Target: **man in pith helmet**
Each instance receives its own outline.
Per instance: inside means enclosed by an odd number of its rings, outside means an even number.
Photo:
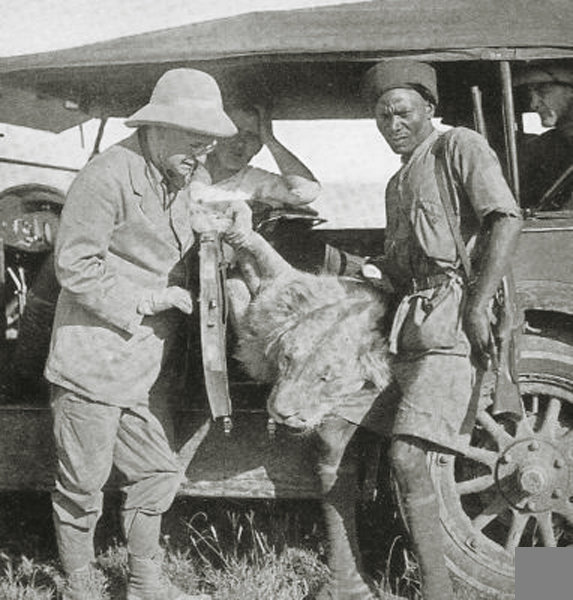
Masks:
[[[61,286],[45,374],[52,386],[51,398],[58,463],[56,486],[52,496],[55,527],[61,561],[69,579],[63,598],[67,600],[89,600],[92,586],[93,532],[102,510],[102,489],[114,464],[123,476],[124,501],[121,518],[129,555],[128,600],[185,600],[205,597],[186,594],[162,580],[159,538],[162,514],[169,508],[183,477],[172,446],[166,402],[177,390],[177,378],[172,371],[178,332],[182,330],[182,319],[193,310],[193,293],[186,287],[187,275],[184,257],[196,247],[192,198],[188,186],[198,174],[199,159],[213,149],[217,138],[231,137],[238,131],[224,111],[218,86],[211,76],[193,69],[177,69],[166,72],[158,81],[148,104],[131,116],[126,124],[137,129],[133,135],[98,155],[83,168],[71,186],[64,206],[55,251],[55,270]]]

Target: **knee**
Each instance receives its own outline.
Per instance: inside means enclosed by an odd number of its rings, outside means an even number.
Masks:
[[[65,526],[70,525],[75,529],[87,532],[93,530],[101,515],[103,500],[103,492],[89,493],[73,493],[57,484],[51,495],[52,506],[54,522],[58,530]]]
[[[389,453],[391,464],[399,480],[405,477],[409,479],[423,476],[426,471],[426,449],[425,451],[423,440],[417,440],[414,438],[405,438],[398,437],[393,440],[390,449]]]
[[[66,457],[59,457],[56,480],[56,489],[60,491],[63,495],[80,498],[89,498],[98,497],[102,492],[104,486],[109,478],[112,466],[111,460],[108,465],[94,457],[93,464],[76,460],[71,460]]]
[[[183,480],[183,474],[179,471],[165,471],[156,473],[148,477],[127,483],[121,489],[125,493],[124,510],[136,509],[141,510],[149,514],[161,514],[168,510],[172,503],[180,487]]]

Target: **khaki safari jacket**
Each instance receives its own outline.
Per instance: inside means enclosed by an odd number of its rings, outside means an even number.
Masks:
[[[72,184],[63,210],[55,251],[56,274],[62,287],[57,306],[45,376],[51,382],[98,402],[120,406],[128,406],[148,401],[149,393],[160,390],[169,391],[169,378],[159,382],[161,367],[169,361],[178,334],[182,329],[184,315],[175,309],[144,317],[137,312],[138,302],[152,290],[159,290],[171,285],[185,286],[187,277],[183,258],[195,241],[189,218],[191,196],[188,189],[169,196],[157,170],[145,160],[136,134],[107,150],[87,164]]]

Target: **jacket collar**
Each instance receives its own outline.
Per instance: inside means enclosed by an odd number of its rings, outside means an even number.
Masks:
[[[138,130],[130,136],[118,144],[130,152],[129,171],[130,184],[134,194],[138,196],[143,196],[146,190],[151,186],[155,191],[160,192],[162,185],[163,177],[160,172],[150,160],[142,142],[142,136]]]

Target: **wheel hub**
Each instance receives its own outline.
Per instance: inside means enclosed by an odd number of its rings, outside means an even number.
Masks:
[[[556,445],[550,441],[533,437],[529,437],[518,441],[510,446],[501,454],[496,467],[495,476],[497,485],[507,502],[517,509],[532,512],[541,512],[553,509],[555,505],[561,503],[564,495],[563,490],[567,490],[569,486],[569,467],[566,454]]]
[[[534,467],[528,467],[523,469],[519,476],[519,482],[521,490],[531,495],[542,493],[546,487],[547,483],[547,480],[545,472],[542,468]]]

